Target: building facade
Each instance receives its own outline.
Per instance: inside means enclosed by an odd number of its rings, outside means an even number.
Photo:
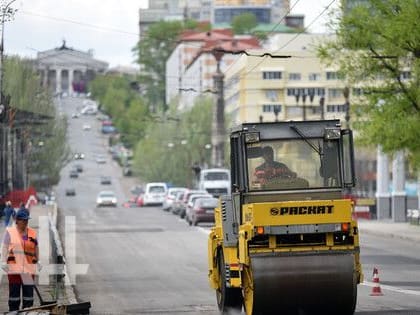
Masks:
[[[149,7],[146,9],[139,9],[139,30],[140,40],[145,36],[150,25],[160,21],[183,20],[186,18],[190,18],[199,21],[210,21],[211,0],[205,0],[154,0],[149,2]]]
[[[230,24],[235,16],[245,13],[252,13],[256,16],[258,24],[268,24],[273,23],[286,24],[284,17],[287,16],[290,9],[290,0],[214,0],[211,12],[211,24]]]
[[[323,65],[317,57],[313,48],[316,42],[328,38],[327,36],[309,35],[282,49],[283,45],[296,35],[290,34],[277,34],[269,43],[269,51],[276,55],[290,56],[290,58],[274,58],[244,55],[225,72],[225,104],[226,112],[231,118],[233,123],[282,120],[337,119],[345,120],[347,108],[344,93],[345,86],[336,69]],[[257,55],[268,50],[253,53]],[[274,45],[275,41],[279,45]]]
[[[54,93],[74,93],[72,92],[82,93],[86,93],[87,84],[94,78],[97,73],[104,73],[108,67],[108,63],[93,58],[93,53],[80,51],[67,47],[64,40],[62,46],[53,49],[38,53],[36,62],[38,71],[40,75],[42,84]]]
[[[168,59],[166,65],[166,101],[168,104],[175,98],[177,98],[178,108],[182,110],[192,107],[196,98],[201,95],[208,93],[215,93],[213,77],[217,69],[217,61],[212,52],[216,47],[228,51],[233,51],[249,49],[254,49],[260,47],[258,40],[254,37],[250,36],[234,36],[230,30],[214,30],[209,32],[187,32],[182,36],[178,45]],[[239,56],[231,54],[224,54],[219,63],[222,72],[235,62]]]

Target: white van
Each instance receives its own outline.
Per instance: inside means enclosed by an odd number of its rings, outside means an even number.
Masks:
[[[160,182],[153,182],[155,183],[150,183],[146,184],[145,192],[143,197],[144,205],[144,206],[153,205],[162,205],[164,201],[165,196],[167,192],[167,187],[166,183]]]
[[[214,168],[208,169],[201,170],[200,175],[199,185],[198,189],[207,191],[207,192],[215,197],[219,197],[221,195],[229,195],[231,192],[231,187],[230,170],[221,168]]]

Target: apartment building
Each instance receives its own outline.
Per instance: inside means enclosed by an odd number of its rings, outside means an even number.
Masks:
[[[278,46],[273,44],[277,42],[273,38],[269,44],[271,53],[276,55],[291,56],[287,58],[275,58],[254,56],[268,51],[253,51],[250,56],[244,55],[225,72],[225,106],[226,112],[232,119],[233,124],[244,122],[261,121],[319,119],[323,117],[327,119],[345,119],[346,109],[344,94],[344,84],[337,73],[337,69],[328,67],[320,62],[315,53],[313,45],[318,41],[328,39],[327,35],[307,35],[304,39],[285,45],[296,35],[288,34],[276,34]]]
[[[254,37],[250,36],[234,36],[231,30],[214,30],[207,32],[185,32],[181,37],[179,43],[167,61],[166,66],[166,102],[169,104],[174,98],[178,98],[179,109],[185,109],[193,106],[195,98],[204,93],[214,93],[213,84],[213,76],[216,72],[217,68],[217,62],[212,52],[217,48],[223,49],[227,51],[234,51],[252,49],[260,47],[258,40]],[[222,72],[237,60],[238,55],[228,54],[224,54],[220,61],[219,65]]]

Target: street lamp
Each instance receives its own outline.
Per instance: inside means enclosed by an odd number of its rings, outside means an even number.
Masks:
[[[224,54],[224,51],[217,47],[210,51],[217,63],[217,67],[216,72],[213,76],[214,84],[214,90],[217,91],[216,98],[216,108],[214,112],[213,119],[213,138],[212,142],[213,146],[212,157],[212,162],[214,166],[222,166],[224,163],[224,143],[225,129],[224,106],[224,75],[221,71],[220,66],[221,60]]]
[[[14,3],[17,0],[12,0],[2,9],[1,18],[1,28],[0,51],[0,93],[2,96],[3,88],[3,77],[4,51],[4,25],[7,16],[11,17],[15,11],[12,11],[14,10],[10,8],[10,5]]]
[[[347,85],[343,90],[343,94],[345,99],[345,114],[346,128],[349,128],[350,114],[349,110],[350,112],[349,94],[349,89]]]

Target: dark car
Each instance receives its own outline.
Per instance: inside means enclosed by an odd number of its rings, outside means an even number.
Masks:
[[[192,194],[201,194],[206,195],[208,194],[207,191],[201,190],[188,190],[183,194],[183,198],[179,205],[179,211],[178,213],[181,218],[185,218],[187,205],[189,199]]]
[[[66,196],[75,196],[76,194],[76,192],[74,188],[67,188],[65,191]]]
[[[191,220],[189,220],[189,223],[195,226],[201,222],[210,222],[215,223],[214,214],[214,210],[218,205],[218,199],[216,198],[201,197],[194,200],[192,208],[190,212]]]
[[[74,166],[74,170],[75,168],[79,173],[83,172],[83,166],[80,164],[75,164]]]
[[[69,174],[70,178],[78,178],[79,174],[77,170],[76,169],[72,169]]]
[[[104,185],[110,185],[112,181],[110,176],[101,176],[101,178],[100,183]]]

